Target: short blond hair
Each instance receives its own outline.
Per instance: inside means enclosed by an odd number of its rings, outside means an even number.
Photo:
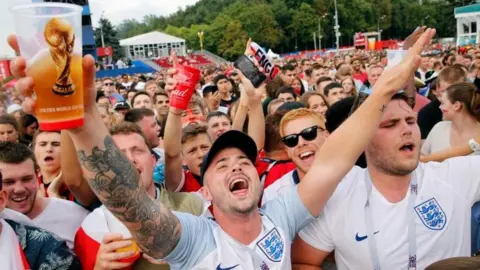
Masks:
[[[303,117],[311,117],[317,122],[318,126],[324,130],[326,130],[324,117],[320,114],[316,112],[314,112],[305,108],[300,108],[291,111],[285,114],[282,119],[280,123],[280,133],[281,137],[284,137],[285,135],[284,129],[286,125],[290,122]]]

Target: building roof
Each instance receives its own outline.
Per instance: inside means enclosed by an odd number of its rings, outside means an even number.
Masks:
[[[123,46],[141,45],[148,44],[160,44],[164,43],[181,42],[185,42],[185,40],[180,38],[175,37],[167,34],[156,31],[153,31],[148,33],[121,40],[120,41],[120,45]]]
[[[454,14],[456,15],[468,13],[476,13],[480,12],[480,4],[478,3],[476,4],[474,4],[460,7],[456,7],[454,10]]]

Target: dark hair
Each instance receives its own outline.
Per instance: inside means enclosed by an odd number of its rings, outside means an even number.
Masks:
[[[334,80],[330,77],[326,76],[323,76],[319,78],[316,83],[317,87],[320,83],[328,81],[332,81]]]
[[[361,92],[356,96],[356,97],[353,105],[349,115],[353,114],[363,103],[368,97],[369,95],[365,93]],[[391,99],[391,101],[396,100],[401,100],[405,101],[412,109],[414,107],[414,103],[412,103],[406,93],[402,91],[403,92],[398,92],[393,95]]]
[[[123,122],[118,124],[111,127],[110,132],[111,136],[120,135],[128,135],[134,133],[138,134],[143,138],[145,143],[150,150],[151,148],[150,144],[149,142],[144,134],[142,130],[137,124],[130,122]]]
[[[304,65],[306,63],[304,62],[310,61],[311,63],[311,59],[307,58],[305,58],[301,60],[301,65]]]
[[[143,95],[147,96],[151,99],[150,95],[146,92],[144,91],[140,91],[136,93],[133,97],[131,101],[131,105],[133,108],[135,101],[135,100],[138,96]]]
[[[325,69],[325,67],[317,63],[314,63],[312,66],[312,70],[316,70]]]
[[[448,53],[443,57],[442,62],[443,66],[447,66],[447,62],[448,58],[452,57],[451,56],[455,57],[455,55],[451,53]]]
[[[480,123],[480,93],[474,84],[467,82],[460,82],[462,83],[457,83],[450,86],[446,89],[446,92],[449,100],[453,103],[460,102],[467,112],[476,118]]]
[[[8,164],[19,164],[29,159],[33,161],[34,166],[34,170],[37,171],[38,169],[38,165],[37,161],[33,152],[29,147],[25,145],[20,143],[8,142],[0,142],[0,162]]]
[[[212,111],[214,112],[210,112],[207,117],[206,121],[209,122],[210,120],[211,119],[215,117],[224,117],[230,120],[230,119],[227,114],[224,113],[220,111]]]
[[[160,90],[156,92],[155,93],[153,97],[153,102],[155,105],[157,101],[157,97],[159,96],[163,96],[168,98],[169,100],[169,97],[165,91],[161,90]]]
[[[213,78],[213,84],[216,85],[217,85],[217,83],[221,80],[226,79],[224,80],[230,81],[225,75],[221,74],[222,75],[218,75]]]
[[[285,65],[281,68],[281,69],[284,74],[287,71],[293,71],[297,68],[291,64],[287,64]]]
[[[181,143],[183,144],[190,139],[196,137],[197,135],[204,134],[209,138],[207,131],[207,127],[204,125],[194,123],[194,124],[187,125],[184,129],[183,127],[182,134]]]
[[[324,88],[324,95],[327,96],[329,95],[330,91],[336,88],[340,88],[343,89],[343,87],[340,83],[334,82],[333,82],[329,84]]]
[[[442,270],[446,269],[453,270],[476,270],[480,269],[478,268],[480,264],[480,257],[454,257],[456,258],[451,258],[442,260],[434,263],[425,268],[425,270]]]
[[[103,94],[97,95],[96,99],[96,103],[98,103],[100,99],[107,98],[110,103],[110,99],[102,93]]]
[[[17,132],[19,131],[18,124],[17,120],[12,116],[8,115],[2,115],[4,116],[0,116],[0,125],[2,124],[6,125],[10,125],[14,127],[14,128]]]
[[[128,90],[125,98],[128,99],[128,97],[129,93],[133,92],[136,93],[139,91],[132,89],[130,90]]]
[[[463,58],[470,59],[468,60],[473,60],[473,56],[468,54],[464,55],[463,54]]]
[[[154,112],[152,110],[145,108],[138,108],[136,109],[132,109],[127,112],[124,117],[124,121],[134,123],[136,123],[140,121],[145,117],[155,116]]]
[[[269,152],[271,152],[275,150],[280,150],[284,148],[283,142],[282,142],[280,134],[280,130],[279,128],[281,120],[284,114],[282,113],[275,113],[272,115],[270,115],[266,117],[265,122],[265,140],[264,151],[268,153]]]
[[[284,86],[280,88],[277,92],[276,98],[277,96],[277,99],[279,95],[285,93],[290,93],[293,97],[295,99],[297,98],[297,94],[296,94],[294,89],[292,87],[288,86]]]
[[[54,133],[61,134],[61,132],[59,131],[49,131],[39,130],[34,134],[31,144],[31,148],[34,149],[35,149],[37,139],[40,134],[47,133]]]
[[[38,123],[38,121],[36,117],[32,115],[28,114],[24,114],[22,118],[22,127],[25,128],[35,123],[39,124]]]

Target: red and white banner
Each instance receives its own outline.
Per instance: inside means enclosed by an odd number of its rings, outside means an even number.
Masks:
[[[98,48],[97,49],[97,56],[103,57],[106,56],[113,56],[113,48],[109,46],[110,47]]]
[[[361,47],[361,46],[365,47],[366,45],[366,38],[363,33],[359,32],[360,33],[356,33],[354,37],[354,46],[357,47]]]
[[[3,80],[11,76],[12,75],[10,71],[9,64],[10,66],[10,60],[0,60],[0,80]]]

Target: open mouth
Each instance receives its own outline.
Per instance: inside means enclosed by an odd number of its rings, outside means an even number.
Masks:
[[[248,193],[248,188],[249,186],[247,181],[243,179],[235,179],[230,183],[229,188],[230,192],[231,192],[235,195],[246,195],[247,191]]]
[[[308,151],[306,152],[300,153],[298,157],[303,161],[307,160],[314,157],[315,156],[315,152],[313,151]]]
[[[407,143],[402,145],[399,150],[403,152],[410,153],[414,151],[415,147],[416,146],[412,143]]]
[[[44,158],[44,161],[47,162],[52,162],[54,160],[53,157],[48,156]]]
[[[17,196],[15,197],[11,197],[11,200],[16,203],[20,203],[26,201],[28,198],[28,196]]]

